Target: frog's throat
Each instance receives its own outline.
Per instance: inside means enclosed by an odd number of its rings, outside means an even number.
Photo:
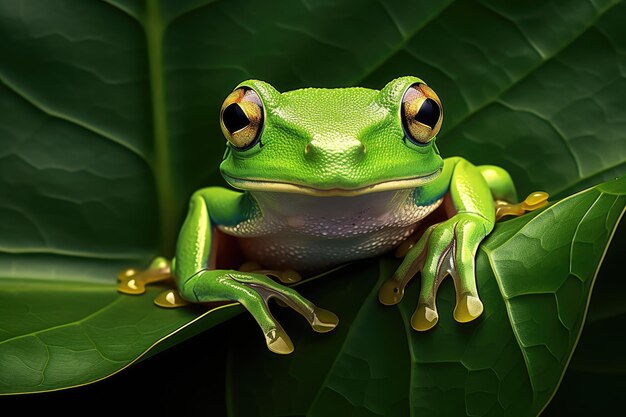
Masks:
[[[250,191],[280,192],[289,193],[296,193],[322,197],[331,196],[354,196],[377,192],[404,189],[411,189],[419,187],[437,178],[441,172],[441,169],[430,174],[423,176],[385,181],[356,188],[317,188],[305,185],[256,179],[245,179],[235,178],[222,173],[223,176],[228,183],[235,188]]]

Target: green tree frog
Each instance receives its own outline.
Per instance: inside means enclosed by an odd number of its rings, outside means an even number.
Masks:
[[[207,187],[194,193],[177,242],[175,259],[170,263],[160,258],[143,274],[130,269],[122,275],[128,293],[140,278],[145,283],[173,275],[181,298],[189,302],[238,301],[256,318],[271,351],[284,354],[293,351],[293,343],[271,313],[267,301],[274,297],[304,316],[316,332],[328,332],[339,323],[336,315],[315,305],[284,283],[296,281],[301,274],[312,274],[350,261],[379,255],[399,247],[405,258],[393,276],[379,290],[379,300],[387,306],[401,301],[406,284],[421,270],[421,290],[411,322],[413,329],[424,332],[437,324],[436,292],[444,276],[451,275],[457,292],[454,319],[464,323],[479,317],[484,309],[477,290],[474,257],[480,243],[494,228],[497,201],[516,202],[516,191],[508,172],[496,166],[475,166],[461,157],[441,158],[435,142],[443,120],[443,109],[438,95],[419,78],[408,76],[392,80],[381,91],[364,88],[309,88],[281,93],[264,81],[250,80],[240,83],[224,102],[220,114],[221,129],[227,141],[220,173],[236,191],[220,187]],[[411,238],[422,220],[436,211],[446,213],[444,218],[426,229],[418,240]],[[542,198],[535,198],[528,207],[540,205]],[[232,253],[244,255],[239,259],[233,258]],[[278,277],[282,284],[269,277]]]

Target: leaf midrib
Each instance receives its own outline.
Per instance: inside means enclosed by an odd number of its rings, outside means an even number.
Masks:
[[[160,234],[160,243],[159,248],[162,254],[170,254],[176,237],[176,213],[175,194],[173,185],[171,160],[169,151],[170,147],[167,123],[167,115],[164,72],[163,67],[163,37],[166,27],[161,17],[159,0],[148,0],[146,6],[146,15],[144,21],[146,40],[151,96],[154,150],[153,157],[153,171],[156,185],[159,210]]]

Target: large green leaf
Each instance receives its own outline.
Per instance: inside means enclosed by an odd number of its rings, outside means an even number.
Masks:
[[[0,186],[0,296],[15,297],[45,315],[35,329],[35,319],[16,321],[12,303],[0,304],[0,334],[8,338],[84,319],[107,300],[118,297],[112,292],[117,269],[145,264],[154,254],[170,255],[189,194],[201,186],[220,183],[217,167],[224,148],[216,117],[222,100],[240,80],[251,77],[267,80],[281,90],[310,86],[330,87],[356,85],[379,88],[395,76],[413,74],[423,77],[444,100],[446,120],[438,142],[444,156],[461,155],[476,163],[499,164],[511,172],[522,194],[542,188],[561,197],[626,172],[626,113],[621,101],[625,93],[626,5],[618,0],[540,2],[460,1],[425,1],[331,0],[320,2],[231,0],[227,1],[195,0],[20,1],[1,0],[0,5]],[[128,298],[137,319],[155,331],[149,337],[139,338],[116,367],[104,359],[80,375],[81,363],[68,355],[66,366],[75,366],[76,379],[70,382],[62,374],[52,383],[31,384],[34,390],[60,388],[97,379],[122,368],[171,332],[202,313],[154,312],[151,304],[140,298]],[[47,354],[32,337],[32,343],[15,360],[27,357],[34,363],[45,364]],[[17,362],[0,368],[0,381],[13,390],[21,390],[11,378]],[[77,287],[85,299],[94,300],[90,310],[74,296]],[[162,349],[185,336],[180,334],[159,344]]]
[[[288,359],[268,354],[262,345],[236,347],[229,361],[229,412],[236,416],[302,415],[313,416],[344,415],[377,416],[384,415],[475,416],[536,416],[545,406],[556,390],[578,340],[596,274],[609,242],[626,206],[626,176],[560,201],[539,213],[500,223],[480,248],[477,260],[477,278],[485,310],[482,318],[470,324],[460,324],[453,321],[454,294],[451,282],[444,283],[437,298],[441,320],[431,332],[419,333],[410,328],[410,317],[416,305],[418,285],[412,284],[400,305],[389,308],[379,304],[377,293],[382,281],[390,277],[398,263],[383,259],[378,270],[376,261],[356,266],[308,290],[307,295],[326,308],[339,312],[341,322],[336,332],[320,337],[302,326],[291,325],[289,331],[298,349]]]
[[[79,386],[96,381],[116,373],[146,355],[162,349],[162,343],[169,347],[172,338],[186,338],[205,330],[241,312],[241,307],[232,305],[222,306],[211,309],[202,308],[167,310],[155,307],[151,301],[158,293],[158,289],[150,289],[144,297],[133,297],[117,294],[114,284],[108,283],[78,282],[52,282],[44,280],[8,280],[2,279],[0,297],[2,328],[0,332],[0,394],[37,392]]]

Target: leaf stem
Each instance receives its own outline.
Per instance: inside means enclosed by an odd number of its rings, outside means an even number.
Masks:
[[[164,79],[162,41],[165,27],[161,18],[158,0],[147,0],[145,25],[150,82],[153,122],[154,147],[152,160],[158,200],[160,228],[160,242],[159,249],[163,255],[171,255],[176,237],[175,222],[176,216],[175,193],[172,186],[172,175],[170,155],[170,146],[167,127],[167,115],[165,99],[165,83]]]

